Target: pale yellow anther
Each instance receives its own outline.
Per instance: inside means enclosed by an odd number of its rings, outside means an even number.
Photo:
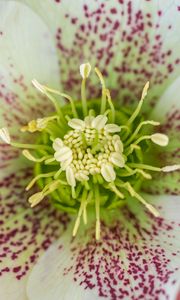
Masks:
[[[169,139],[167,135],[160,133],[156,133],[151,135],[151,140],[156,144],[163,147],[163,146],[167,146],[169,141]]]
[[[89,75],[91,71],[91,67],[90,63],[83,63],[85,64],[81,64],[80,67],[80,73],[83,79],[88,78]]]
[[[103,177],[107,182],[111,182],[115,180],[116,176],[116,174],[112,165],[113,164],[107,163],[105,164],[103,164],[101,168],[101,174]]]
[[[28,200],[30,204],[31,207],[33,207],[40,203],[44,198],[44,196],[43,192],[40,192],[33,194]]]
[[[175,164],[177,165],[175,165],[166,166],[160,169],[164,172],[170,172],[180,170],[180,164]]]
[[[21,130],[22,132],[26,132],[27,131],[33,133],[37,131],[38,131],[42,130],[38,128],[37,125],[37,121],[35,120],[31,120],[28,124],[22,127]]]
[[[74,173],[72,167],[68,166],[67,165],[66,172],[66,177],[67,181],[70,186],[75,187],[76,186],[76,182]]]
[[[108,118],[104,115],[99,115],[93,119],[92,122],[92,127],[98,130],[103,129],[101,128],[105,128],[104,127],[107,122]]]
[[[74,119],[69,120],[68,124],[71,128],[79,130],[83,130],[85,127],[85,122],[83,120],[74,118]]]
[[[12,143],[11,142],[11,141],[8,129],[5,127],[4,127],[0,129],[0,139],[4,142],[8,144]]]

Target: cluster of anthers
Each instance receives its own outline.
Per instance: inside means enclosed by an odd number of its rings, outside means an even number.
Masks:
[[[73,100],[70,96],[42,85],[35,80],[32,81],[33,85],[53,102],[56,110],[55,114],[51,116],[30,121],[27,125],[22,127],[20,131],[29,133],[39,132],[36,144],[22,144],[12,142],[7,128],[0,129],[0,136],[3,141],[15,147],[24,148],[22,152],[27,159],[34,162],[35,166],[34,170],[35,176],[25,189],[28,190],[37,182],[41,188],[41,191],[34,194],[28,199],[32,208],[43,200],[47,195],[51,194],[51,201],[57,208],[70,213],[77,213],[77,217],[75,223],[73,231],[73,236],[75,236],[80,224],[81,217],[83,217],[84,224],[87,224],[87,206],[95,206],[96,220],[96,239],[100,239],[100,207],[111,209],[122,206],[129,195],[135,198],[139,201],[156,217],[159,215],[158,211],[141,196],[137,191],[143,179],[152,179],[151,174],[146,171],[169,172],[180,169],[180,165],[165,166],[161,168],[152,166],[144,163],[144,154],[148,146],[149,140],[154,143],[160,146],[167,146],[168,142],[168,137],[162,133],[144,134],[142,129],[147,125],[159,126],[159,122],[151,120],[144,120],[139,114],[141,108],[149,86],[148,81],[143,90],[142,95],[137,107],[133,112],[127,109],[120,107],[117,102],[115,107],[111,99],[110,93],[106,86],[102,75],[98,68],[94,68],[102,86],[102,95],[101,99],[87,101],[86,96],[86,82],[91,70],[90,63],[80,65],[80,73],[82,77],[81,92],[81,102]],[[66,98],[71,104],[60,105],[59,100],[53,97],[53,94]]]

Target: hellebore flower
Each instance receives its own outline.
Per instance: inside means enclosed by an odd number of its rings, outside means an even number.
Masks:
[[[0,20],[0,63],[1,127],[0,131],[1,143],[1,208],[0,298],[5,299],[126,299],[175,299],[178,293],[180,269],[179,248],[179,180],[179,112],[180,102],[178,94],[179,78],[179,44],[180,7],[172,1],[165,3],[149,1],[98,1],[74,3],[67,1],[1,1]],[[32,193],[35,183],[39,184]],[[54,108],[48,103],[53,102]]]

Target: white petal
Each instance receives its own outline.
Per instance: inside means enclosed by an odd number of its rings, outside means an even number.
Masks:
[[[92,127],[97,129],[98,130],[103,129],[108,119],[105,115],[99,115],[93,119],[92,123]]]
[[[35,76],[42,83],[47,84],[55,88],[59,88],[59,71],[58,60],[53,38],[51,33],[48,27],[36,13],[26,5],[22,4],[17,1],[0,1],[0,28],[1,33],[0,44],[0,65],[1,89],[1,101],[0,116],[3,126],[5,125],[11,128],[11,133],[15,135],[15,130],[35,117],[41,112],[46,111],[47,113],[51,110],[52,112],[52,106],[50,102],[42,100],[42,96],[33,87],[31,81]]]
[[[167,135],[159,133],[156,133],[151,135],[151,140],[156,144],[162,146],[167,146],[169,141],[169,139]]]
[[[64,145],[63,141],[61,140],[63,139],[57,138],[56,138],[53,143],[53,149],[56,151],[60,150]]]
[[[1,128],[0,131],[0,139],[3,139],[1,140],[8,144],[10,144],[11,141],[8,129],[4,127],[5,128]]]
[[[107,126],[106,124],[104,128],[107,132],[112,133],[120,132],[121,130],[120,126],[119,126],[115,124],[107,124]]]
[[[71,128],[81,130],[85,128],[85,122],[83,120],[74,118],[75,119],[71,119],[68,123],[68,124]]]
[[[88,77],[91,71],[91,67],[90,63],[84,63],[86,64],[81,64],[80,67],[80,73],[83,79],[85,78],[89,78]]]
[[[179,254],[178,256],[180,238],[178,229],[180,203],[178,197],[147,197],[145,194],[144,198],[157,207],[163,207],[160,211],[162,218],[151,218],[136,201],[129,200],[129,205],[132,209],[128,211],[128,208],[117,210],[111,216],[103,217],[103,226],[101,226],[101,239],[99,243],[95,242],[94,235],[94,219],[92,216],[92,223],[85,227],[81,226],[76,238],[72,240],[72,228],[68,229],[64,236],[60,238],[58,242],[54,243],[39,260],[30,275],[27,286],[27,295],[29,300],[57,300],[61,299],[65,300],[118,299],[140,299],[142,295],[146,299],[176,299],[176,294],[178,290],[180,273],[179,267]]]
[[[62,162],[70,159],[71,157],[72,159],[72,151],[69,147],[63,146],[63,147],[56,152],[55,152],[54,156],[57,161]]]
[[[73,170],[69,165],[66,169],[66,177],[68,184],[72,186],[73,187],[77,186],[76,185],[76,182]]]
[[[116,176],[116,174],[112,165],[107,163],[105,164],[103,164],[101,168],[101,174],[103,177],[107,182],[111,182],[115,180]]]
[[[110,157],[110,161],[115,165],[121,168],[124,167],[125,161],[123,156],[122,155],[122,154],[116,152],[112,152],[114,153],[111,153]]]

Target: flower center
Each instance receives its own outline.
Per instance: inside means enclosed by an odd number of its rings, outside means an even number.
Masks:
[[[35,176],[25,189],[28,190],[37,182],[42,190],[32,195],[29,199],[32,208],[43,200],[46,196],[51,195],[51,201],[56,208],[77,215],[73,231],[73,236],[76,235],[82,217],[85,225],[87,222],[87,207],[94,207],[96,218],[96,239],[100,239],[100,208],[103,207],[108,210],[117,208],[125,204],[128,195],[134,198],[140,202],[156,217],[159,215],[158,211],[151,205],[138,193],[138,189],[144,179],[152,179],[151,174],[146,171],[167,172],[174,171],[180,169],[180,165],[166,166],[161,168],[149,165],[145,163],[145,154],[149,147],[149,143],[152,142],[160,146],[166,146],[168,143],[168,137],[161,133],[145,134],[143,128],[147,126],[158,126],[159,122],[148,120],[144,120],[139,114],[150,83],[146,84],[142,92],[141,98],[134,112],[113,104],[109,91],[105,85],[104,79],[100,71],[95,67],[95,71],[102,85],[102,95],[101,99],[87,101],[86,96],[86,82],[91,70],[91,65],[88,63],[80,66],[80,72],[82,76],[81,95],[81,102],[76,102],[68,95],[41,85],[34,79],[33,83],[38,90],[49,98],[54,104],[56,111],[54,115],[30,121],[27,125],[22,127],[21,131],[27,131],[31,133],[38,132],[39,136],[38,140],[36,144],[23,144],[12,142],[7,128],[0,129],[0,137],[4,142],[23,149],[22,153],[29,160],[34,162],[35,166],[34,170]],[[71,103],[63,106],[60,105],[58,101],[52,94],[59,95],[66,98]]]
[[[73,119],[69,120],[68,125],[73,129],[66,134],[62,140],[59,138],[55,139],[53,145],[55,152],[54,156],[56,161],[60,162],[61,170],[65,170],[68,183],[72,186],[76,186],[76,181],[88,181],[90,175],[101,174],[106,181],[109,182],[114,181],[116,174],[113,167],[124,167],[125,160],[123,154],[123,146],[120,137],[117,133],[120,133],[121,127],[115,124],[106,124],[108,118],[104,115],[98,115],[97,117],[89,116],[85,117],[84,121],[79,119]]]

